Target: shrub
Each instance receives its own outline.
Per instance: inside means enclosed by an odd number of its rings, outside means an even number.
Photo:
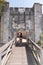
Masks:
[[[40,39],[37,43],[40,47],[41,45],[41,41]]]

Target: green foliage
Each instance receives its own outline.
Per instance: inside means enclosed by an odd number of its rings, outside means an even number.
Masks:
[[[0,14],[4,13],[2,11],[3,5],[4,7],[5,0],[0,0]]]
[[[43,46],[43,34],[41,34],[39,38],[39,40],[37,44],[41,46],[42,48]]]
[[[37,44],[40,46],[41,46],[41,40],[39,40]]]

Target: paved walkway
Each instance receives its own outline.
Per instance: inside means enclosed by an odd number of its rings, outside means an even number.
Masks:
[[[10,57],[8,62],[7,65],[28,65],[27,62],[27,58],[26,54],[25,47],[14,47],[13,49],[13,53]]]
[[[30,49],[29,50],[27,46],[17,47],[14,46],[13,49],[12,53],[6,65],[36,65],[35,61],[31,53],[31,51],[29,51]]]

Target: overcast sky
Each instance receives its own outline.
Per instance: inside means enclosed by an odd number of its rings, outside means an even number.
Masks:
[[[34,3],[39,3],[43,4],[43,0],[7,0],[10,4],[10,6],[17,7],[32,7]]]

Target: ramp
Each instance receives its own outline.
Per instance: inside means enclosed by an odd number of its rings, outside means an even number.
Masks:
[[[6,65],[28,65],[27,61],[26,50],[25,52],[25,47],[14,47],[13,50],[13,52],[8,61]]]
[[[37,65],[31,53],[31,52],[30,48],[26,47],[28,46],[16,47],[14,45],[12,53],[6,65]]]

